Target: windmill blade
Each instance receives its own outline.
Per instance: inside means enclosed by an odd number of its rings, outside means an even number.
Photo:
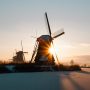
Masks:
[[[31,38],[35,38],[36,40],[37,36],[37,29],[36,31],[36,35],[35,36],[31,36]]]
[[[53,41],[51,42],[54,50],[55,57],[57,61],[58,65],[60,65],[60,63],[58,59],[58,57],[56,53]]]
[[[21,41],[21,44],[22,52],[23,50],[22,39]]]
[[[45,15],[48,27],[50,38],[51,36],[51,30],[48,18],[47,13],[46,11],[45,14]]]
[[[59,30],[53,34],[52,39],[53,37],[53,39],[58,37],[64,34],[64,32],[65,34],[64,29],[61,29]]]
[[[30,64],[33,60],[37,52],[38,44],[36,41],[34,48],[32,55],[30,62]]]
[[[23,54],[23,59],[25,62],[25,56],[23,51],[23,47],[22,40],[21,41],[21,46]]]
[[[31,38],[35,38],[36,39],[38,37],[32,36],[31,37]]]

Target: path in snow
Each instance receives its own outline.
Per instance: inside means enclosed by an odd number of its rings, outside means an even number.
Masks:
[[[18,73],[4,74],[0,74],[0,90],[90,90],[90,67],[86,72],[84,68],[84,71],[80,72],[65,72],[67,71],[61,72],[41,72],[25,73]]]

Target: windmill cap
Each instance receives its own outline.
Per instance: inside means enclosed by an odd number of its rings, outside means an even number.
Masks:
[[[40,36],[38,39],[37,37],[37,41],[42,39],[46,41],[51,39],[52,38],[48,35],[44,35]]]

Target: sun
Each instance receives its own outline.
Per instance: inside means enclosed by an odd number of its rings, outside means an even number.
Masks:
[[[54,54],[54,50],[52,46],[49,48],[49,53],[52,54]]]
[[[53,45],[55,46],[51,46],[48,51],[51,55],[52,54],[55,58],[58,57],[58,59],[62,60],[63,58],[63,53],[62,55],[63,51],[62,52],[63,48],[61,48],[57,45]]]
[[[51,46],[48,51],[49,51],[50,54],[54,56],[55,62],[57,65],[58,63],[57,59],[58,60],[59,60],[59,56],[58,58],[59,54],[59,48],[54,46],[55,47]]]
[[[52,45],[49,49],[49,53],[55,55],[53,54],[58,53],[59,50],[58,47],[54,47]]]

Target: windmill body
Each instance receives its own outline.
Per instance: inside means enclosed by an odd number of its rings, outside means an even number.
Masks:
[[[38,48],[36,56],[35,61],[36,64],[45,65],[47,65],[54,64],[54,60],[55,61],[53,56],[49,51],[50,46],[51,48],[51,42],[52,40],[50,36],[48,35],[44,35],[40,36],[38,39],[37,37]]]
[[[17,63],[21,63],[24,62],[23,51],[18,51],[17,53],[16,51],[16,56],[13,57],[13,61]]]

